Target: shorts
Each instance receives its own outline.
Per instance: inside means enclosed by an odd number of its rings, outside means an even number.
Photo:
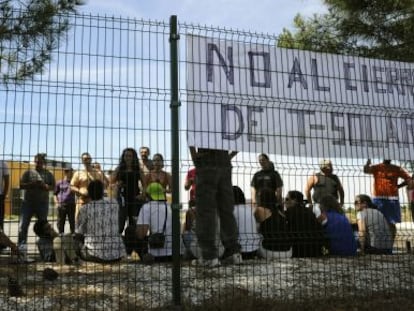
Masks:
[[[377,206],[378,210],[382,213],[389,223],[392,224],[400,223],[401,221],[401,213],[400,204],[398,200],[381,198],[373,198],[373,203]]]

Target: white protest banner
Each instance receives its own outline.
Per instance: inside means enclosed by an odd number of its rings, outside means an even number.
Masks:
[[[188,35],[186,43],[187,49],[187,129],[188,145],[193,146],[251,152],[313,157],[382,158],[397,160],[411,160],[414,153],[414,112],[412,108],[414,100],[414,64],[278,48],[274,46],[215,39],[206,37]]]

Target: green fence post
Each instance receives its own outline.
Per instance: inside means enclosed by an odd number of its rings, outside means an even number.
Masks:
[[[179,36],[177,32],[177,16],[173,15],[170,18],[170,34],[169,41],[170,45],[171,79],[171,102],[170,106],[171,112],[171,131],[172,165],[172,229],[173,241],[172,248],[173,252],[172,287],[172,291],[174,303],[176,306],[181,305],[181,282],[180,278],[181,274],[180,249],[180,242],[181,238],[180,233],[180,202],[179,195],[180,191],[179,178],[179,109],[180,105],[179,98],[178,56],[178,44]]]

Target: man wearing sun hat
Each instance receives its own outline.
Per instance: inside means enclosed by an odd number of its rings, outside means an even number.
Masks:
[[[342,207],[344,203],[344,190],[340,180],[338,176],[333,173],[333,166],[331,160],[327,159],[322,159],[319,164],[320,172],[316,173],[309,177],[307,183],[306,183],[304,192],[308,202],[310,208],[312,208],[316,216],[319,217],[320,213],[319,203],[321,198],[326,195],[331,195],[335,197],[339,202]],[[313,189],[313,195],[310,194]]]
[[[165,239],[164,245],[161,247],[152,247],[151,243],[148,246],[148,253],[142,256],[144,262],[157,261],[169,261],[172,257],[172,219],[171,206],[167,203],[166,198],[165,190],[160,183],[153,182],[148,185],[146,189],[146,193],[150,201],[143,205],[138,218],[136,231],[138,239],[142,241],[146,238],[149,231],[150,234],[159,233],[164,233]]]

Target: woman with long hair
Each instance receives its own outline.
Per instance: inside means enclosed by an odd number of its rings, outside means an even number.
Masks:
[[[260,256],[270,259],[271,258],[286,258],[291,257],[292,253],[289,237],[286,218],[282,211],[278,207],[278,201],[275,192],[269,188],[265,188],[258,192],[258,199],[254,214],[257,222],[259,223],[259,232],[263,237],[263,239],[259,251]]]
[[[111,179],[111,183],[117,183],[118,193],[117,195],[120,209],[119,210],[119,230],[121,234],[124,229],[127,218],[129,226],[135,226],[142,200],[142,197],[140,192],[139,183],[143,184],[143,180],[140,168],[138,156],[136,150],[132,148],[125,148],[120,158],[119,164],[112,175]]]

